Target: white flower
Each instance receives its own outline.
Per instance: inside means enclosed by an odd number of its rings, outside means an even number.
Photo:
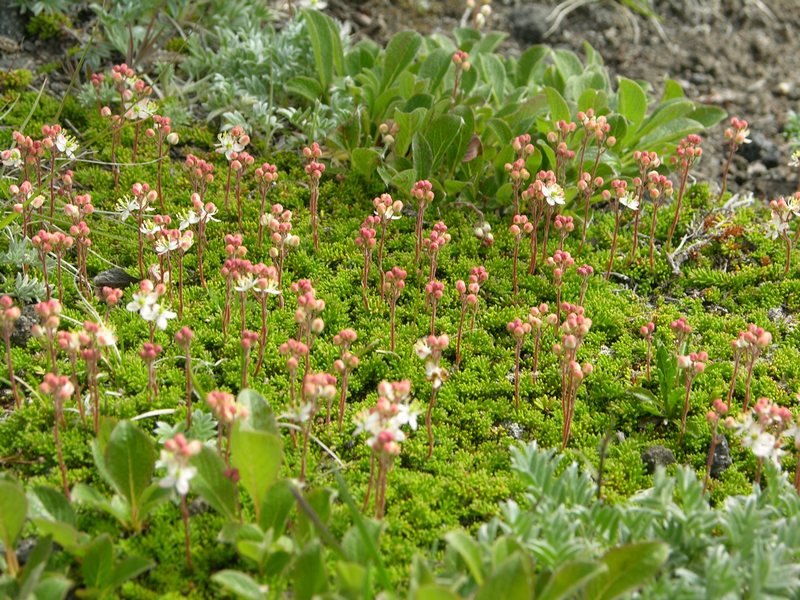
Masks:
[[[155,250],[158,255],[161,255],[175,251],[180,245],[179,239],[169,236],[162,236],[157,239],[155,246]]]
[[[146,304],[140,311],[140,315],[145,321],[154,322],[156,326],[163,331],[167,329],[169,320],[177,317],[177,313],[170,310],[160,303],[153,304]]]
[[[639,207],[639,202],[635,195],[628,193],[623,196],[620,200],[620,204],[633,211],[638,211]]]
[[[256,283],[255,279],[251,273],[249,273],[237,278],[234,282],[234,290],[241,293],[250,291],[255,287]]]
[[[144,308],[152,305],[156,303],[159,295],[154,292],[145,292],[141,291],[133,294],[132,301],[126,305],[126,310],[133,312],[140,312]]]
[[[156,103],[149,99],[145,98],[140,100],[132,105],[128,105],[126,108],[125,118],[129,120],[145,120],[151,117],[159,109]]]
[[[414,344],[413,349],[414,353],[421,359],[424,360],[428,358],[431,354],[432,350],[425,339],[426,338],[421,338]]]
[[[443,383],[447,376],[446,371],[441,367],[432,361],[427,361],[425,367],[427,380],[431,382],[433,389],[438,389]]]
[[[766,234],[770,239],[775,240],[783,236],[788,235],[789,225],[787,221],[784,221],[778,213],[773,212],[770,220],[767,224],[767,229]]]
[[[57,150],[68,158],[72,159],[79,146],[74,137],[67,135],[63,133],[59,133],[55,141],[55,146]]]
[[[13,148],[3,153],[5,156],[2,160],[3,166],[14,168],[22,167],[21,151],[17,148]]]
[[[154,236],[161,231],[161,226],[151,221],[144,221],[140,227],[140,232],[146,236]]]
[[[197,468],[187,465],[174,454],[166,450],[161,450],[160,457],[156,464],[156,468],[167,468],[167,474],[159,482],[159,486],[163,488],[173,488],[177,491],[179,495],[184,496],[189,493],[189,484],[191,480],[197,473]]]
[[[196,212],[192,210],[189,210],[179,214],[178,217],[180,220],[179,231],[183,231],[200,222],[200,215]]]
[[[226,159],[231,160],[231,157],[234,152],[238,153],[243,151],[245,147],[236,140],[227,132],[223,132],[217,135],[219,142],[216,146],[216,152],[220,153],[225,155]]]
[[[565,204],[565,198],[563,190],[559,184],[555,183],[549,186],[545,184],[542,188],[542,193],[548,205],[552,206]]]

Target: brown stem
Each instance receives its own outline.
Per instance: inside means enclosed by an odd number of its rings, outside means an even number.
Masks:
[[[362,512],[365,512],[367,508],[371,494],[374,482],[375,472],[375,455],[373,451],[370,460],[370,472],[367,490],[366,491],[364,500],[362,506]]]
[[[17,409],[21,408],[22,402],[17,386],[14,372],[11,352],[10,331],[4,331],[3,337],[4,337],[6,352],[6,357],[8,373],[13,398]]]
[[[614,256],[616,250],[617,238],[620,220],[619,206],[619,202],[617,200],[615,203],[615,225],[612,239],[612,243],[610,255],[605,277],[607,281],[610,276],[611,270],[613,267]]]
[[[685,434],[686,424],[687,414],[688,416],[690,393],[692,379],[687,373],[686,377],[685,394],[684,403],[681,420],[681,432],[679,438],[678,445],[681,446]]]
[[[191,356],[187,345],[184,369],[185,370],[186,388],[187,418],[187,431],[191,428],[192,410],[192,392],[191,369]]]
[[[381,227],[381,235],[379,243],[378,258],[378,262],[377,264],[379,273],[380,285],[380,296],[382,302],[384,299],[384,293],[385,277],[383,267],[383,253],[386,230],[386,222],[382,220]]]
[[[347,391],[348,383],[348,373],[346,370],[342,379],[339,402],[338,421],[338,427],[340,434],[343,427],[343,420],[345,409]],[[330,406],[329,411],[330,413]]]
[[[630,266],[635,258],[637,253],[638,245],[638,233],[641,211],[637,209],[635,215],[633,236],[631,252],[627,261],[626,266]],[[641,205],[641,199],[640,201],[640,207]]]
[[[521,339],[517,341],[515,349],[515,410],[519,412],[520,396],[520,358],[522,343]]]
[[[653,208],[653,213],[650,232],[649,249],[649,260],[651,272],[654,267],[654,244],[656,229],[657,221],[657,217],[658,203],[654,203]]]
[[[513,250],[512,273],[513,291],[513,295],[516,297],[518,293],[517,268],[519,248],[519,235],[515,239],[514,252]]]
[[[186,500],[186,495],[180,495],[180,501],[181,511],[184,528],[185,554],[186,565],[189,570],[193,570],[193,566],[191,554],[191,549],[190,526],[189,519],[190,517]]]
[[[59,431],[60,410],[56,410],[54,429],[54,438],[58,461],[61,477],[63,489],[68,500],[70,500],[70,493],[67,475],[67,468],[64,461]]]
[[[715,422],[712,434],[711,444],[709,450],[706,463],[706,469],[703,487],[703,495],[707,490],[710,479],[711,468],[717,443],[718,420],[717,422]]]
[[[390,337],[391,351],[395,353],[396,326],[395,323],[396,310],[396,306],[397,298],[394,296],[390,304]]]
[[[229,162],[229,166],[227,174],[226,184],[225,189],[224,208],[227,213],[229,206],[229,197],[231,178],[232,171],[231,162]]]
[[[719,198],[723,198],[727,190],[727,181],[730,167],[736,150],[736,146],[733,141],[730,146],[729,152],[725,163],[723,167],[721,192]]]
[[[753,370],[755,362],[755,358],[748,362],[748,369],[746,381],[745,399],[743,407],[743,412],[747,412],[749,406],[750,396],[750,389]]]
[[[740,354],[737,352],[735,356],[734,363],[734,368],[728,393],[727,398],[727,406],[730,410],[733,394],[735,389],[735,385],[739,367],[740,365]]]
[[[667,237],[667,247],[671,247],[673,235],[679,221],[680,215],[680,211],[684,194],[689,171],[688,166],[683,172],[680,185],[675,215]]]
[[[462,336],[466,310],[467,308],[466,302],[462,302],[461,314],[460,316],[457,337],[455,368],[458,369],[461,361],[461,346]]]
[[[434,440],[432,428],[432,411],[435,405],[438,388],[433,387],[429,404],[426,414],[426,425],[428,437],[428,452],[425,459],[429,459],[432,455],[434,444]]]

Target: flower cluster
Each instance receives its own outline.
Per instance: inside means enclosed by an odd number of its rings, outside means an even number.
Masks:
[[[160,301],[166,290],[164,284],[153,285],[152,280],[146,279],[140,283],[139,291],[134,293],[131,301],[126,305],[126,310],[138,313],[142,319],[153,324],[159,329],[166,330],[169,320],[177,317],[177,313],[170,310]]]
[[[407,380],[389,382],[384,380],[378,384],[378,398],[374,407],[361,411],[355,418],[356,428],[353,435],[367,434],[366,445],[377,454],[385,454],[391,456],[397,456],[400,452],[400,444],[407,438],[402,428],[407,426],[416,431],[418,412],[411,403],[411,382]]]

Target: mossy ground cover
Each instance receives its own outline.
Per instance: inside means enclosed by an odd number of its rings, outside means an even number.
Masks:
[[[774,344],[754,369],[752,397],[766,396],[791,407],[800,381],[800,343],[792,318],[800,306],[800,280],[795,269],[783,276],[783,246],[763,235],[764,208],[755,203],[735,213],[724,225],[708,223],[717,232],[674,273],[661,251],[651,271],[642,243],[633,265],[625,267],[631,231],[625,220],[614,274],[604,279],[615,216],[605,204],[595,204],[586,247],[579,254],[577,234],[570,235],[565,245],[579,263],[594,266],[584,305],[593,325],[578,356],[596,367],[580,390],[568,455],[597,470],[602,439],[610,438],[602,476],[602,493],[609,502],[618,502],[653,484],[639,456],[646,447],[660,443],[674,450],[677,461],[703,472],[711,433],[704,417],[713,398],[725,397],[733,369],[730,341],[752,321],[772,332]],[[512,433],[547,448],[561,445],[559,359],[548,349],[557,340],[551,330],[545,335],[538,380],[531,382],[532,347],[524,346],[520,408],[514,410],[513,343],[505,324],[543,302],[553,305],[557,296],[549,268],[540,264],[537,275],[527,276],[527,243],[522,246],[518,296],[512,293],[510,212],[486,211],[497,241],[488,248],[472,235],[476,213],[439,196],[426,214],[426,232],[437,219],[446,223],[453,237],[440,254],[437,276],[446,290],[437,312],[436,331],[452,336],[443,362],[452,367],[460,307],[454,283],[482,264],[491,275],[481,291],[477,327],[464,333],[462,365],[441,388],[433,415],[436,446],[429,460],[424,428],[411,435],[390,476],[382,551],[399,586],[415,552],[438,554],[441,534],[459,525],[471,530],[497,512],[498,502],[523,491],[509,470]],[[289,377],[277,347],[296,333],[290,282],[308,277],[325,303],[325,332],[313,343],[311,370],[328,372],[339,351],[332,343],[333,334],[348,326],[358,331],[356,350],[366,349],[350,380],[344,431],[317,422],[314,432],[344,463],[343,476],[357,500],[363,496],[369,475],[370,449],[352,435],[352,416],[373,402],[380,380],[411,379],[415,397],[426,405],[430,392],[422,362],[411,352],[414,341],[428,333],[430,319],[424,296],[427,268],[414,269],[414,214],[410,211],[389,226],[383,268],[400,265],[410,274],[398,304],[397,352],[389,351],[388,305],[379,300],[376,267],[370,279],[370,311],[364,308],[361,297],[362,253],[353,242],[363,218],[372,212],[372,198],[386,191],[378,179],[367,180],[330,163],[320,188],[321,238],[319,252],[311,245],[308,187],[301,156],[255,147],[254,156],[277,164],[281,178],[267,199],[293,211],[301,245],[286,260],[285,307],[271,302],[264,369],[249,384],[265,396],[279,415],[288,411]],[[177,424],[185,419],[183,361],[171,338],[182,323],[195,330],[194,354],[197,389],[238,391],[242,372],[236,306],[228,337],[222,335],[224,234],[239,232],[234,211],[220,212],[220,222],[209,225],[205,267],[208,289],[198,285],[195,251],[186,255],[186,307],[183,320],[155,337],[166,348],[158,365],[159,397],[148,400],[146,367],[138,354],[149,333],[139,315],[124,310],[131,291],[108,318],[117,336],[117,352],[108,352],[102,368],[103,415],[123,420],[156,409],[175,409],[173,414],[137,421],[146,430],[155,431],[157,419]],[[74,167],[77,186],[93,198],[91,276],[115,264],[137,273],[136,227],[115,217],[115,203],[136,182],[156,183],[155,149],[144,141],[136,165],[131,165],[132,128],[125,128],[119,190],[113,184],[107,123],[69,98],[62,104],[44,94],[25,127],[31,133],[58,117],[80,133],[81,159]],[[179,509],[170,503],[162,507],[142,533],[121,538],[122,549],[153,558],[159,565],[122,590],[130,598],[212,596],[209,574],[239,563],[235,550],[216,539],[223,521],[209,510],[192,518],[193,574],[183,568]],[[12,350],[17,376],[26,383],[27,404],[15,411],[8,396],[0,426],[0,461],[27,484],[60,485],[52,434],[53,408],[36,390],[47,369],[41,345],[33,338],[26,347]],[[649,416],[629,392],[633,385],[655,388],[644,376],[646,346],[637,329],[654,320],[657,342],[672,346],[669,323],[682,315],[692,324],[691,350],[707,350],[711,363],[692,388],[687,438],[678,446],[679,425]],[[190,187],[180,159],[189,152],[215,163],[217,175],[206,198],[222,206],[227,162],[213,151],[214,134],[200,126],[179,129],[181,139],[163,173],[167,213],[173,215],[189,207]],[[70,411],[63,438],[70,483],[86,482],[103,488],[90,454],[93,430]],[[756,468],[755,459],[732,440],[733,465],[711,486],[712,501],[749,490]],[[244,234],[249,260],[269,262],[267,247],[256,247],[258,204],[254,181],[243,178]],[[704,183],[691,188],[676,238],[722,205]],[[335,487],[333,459],[314,446],[308,478],[309,488]],[[70,280],[63,299],[65,320],[80,323],[92,317]],[[114,522],[87,509],[80,514],[80,526],[87,532],[120,534]],[[4,121],[13,126],[23,123],[37,97],[25,94]],[[286,434],[285,476],[298,476],[300,453]],[[576,302],[581,280],[573,271],[564,277],[563,300]],[[335,502],[331,528],[340,536],[350,523],[345,507]],[[672,213],[672,204],[661,212],[656,238],[665,240]],[[258,330],[260,316],[255,302],[248,302],[247,328]],[[11,128],[0,130],[0,147],[9,147]],[[740,406],[745,392],[741,376],[733,400]],[[405,190],[389,190],[413,208]],[[7,281],[13,281],[14,266],[3,266]],[[581,214],[579,206],[567,206],[567,213]],[[3,196],[12,181],[0,181]],[[145,260],[153,262],[156,255],[148,248]],[[104,308],[88,299],[101,315]]]

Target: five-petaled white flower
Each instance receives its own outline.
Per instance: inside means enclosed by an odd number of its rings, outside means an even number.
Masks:
[[[559,184],[555,183],[551,185],[542,185],[542,193],[548,205],[552,206],[565,204],[565,198],[563,190]]]
[[[639,202],[635,195],[628,193],[620,198],[620,204],[633,211],[637,211],[639,208]]]
[[[56,138],[55,143],[55,147],[60,153],[64,154],[67,158],[72,159],[79,146],[75,138],[67,135],[63,133],[59,133]]]
[[[215,146],[217,152],[225,155],[226,159],[231,160],[231,157],[234,152],[238,153],[244,150],[245,146],[232,137],[230,133],[226,132],[222,132],[218,134],[219,143]]]

